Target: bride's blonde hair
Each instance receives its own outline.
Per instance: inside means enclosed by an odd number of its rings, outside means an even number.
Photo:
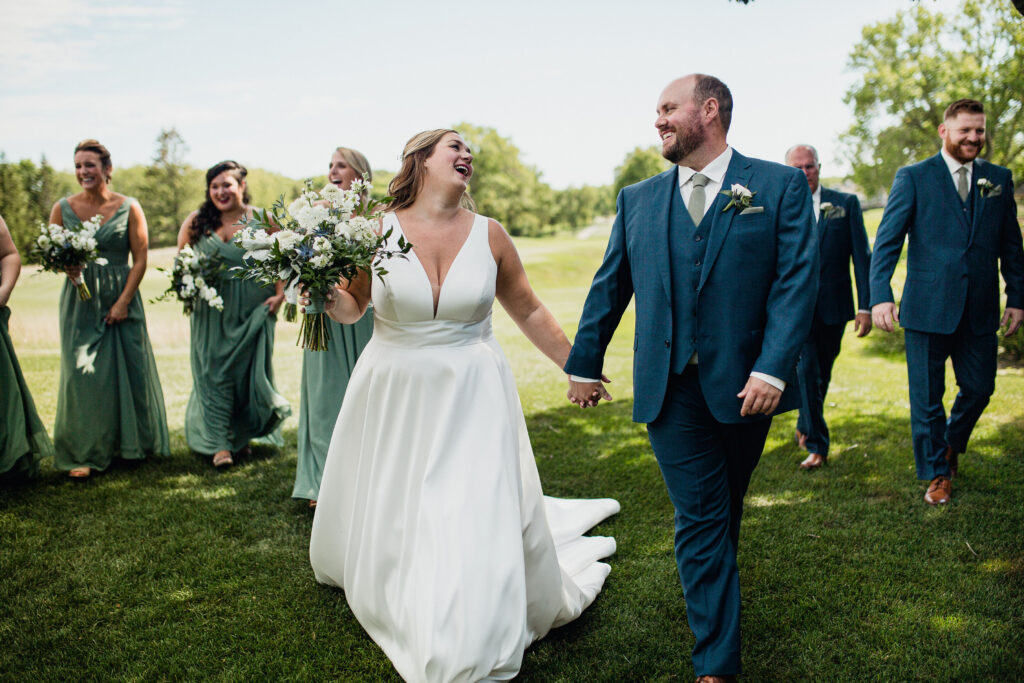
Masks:
[[[406,143],[402,157],[402,166],[389,184],[388,193],[393,199],[388,208],[391,212],[410,206],[415,200],[422,187],[425,174],[424,162],[432,153],[437,144],[446,134],[452,133],[462,136],[459,132],[453,129],[433,129],[416,134]],[[465,208],[475,211],[475,203],[466,191],[459,202]]]

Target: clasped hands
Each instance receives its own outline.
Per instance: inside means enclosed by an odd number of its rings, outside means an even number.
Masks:
[[[777,408],[781,397],[782,391],[776,387],[756,377],[749,377],[746,384],[737,397],[743,399],[740,411],[742,417],[759,414],[770,414]],[[567,394],[569,401],[583,409],[596,406],[602,400],[611,401],[612,397],[604,387],[604,383],[609,383],[610,379],[603,375],[600,382],[580,382],[569,379],[569,388]]]

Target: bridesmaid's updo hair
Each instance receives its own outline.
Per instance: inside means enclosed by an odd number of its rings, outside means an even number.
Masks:
[[[424,162],[433,152],[439,141],[446,135],[450,133],[461,135],[458,131],[451,129],[433,129],[416,134],[406,144],[401,158],[402,166],[389,184],[388,193],[393,199],[387,208],[392,212],[409,206],[414,202],[422,187],[425,174]],[[475,205],[468,192],[463,194],[460,204],[465,208],[475,211]]]
[[[192,222],[189,233],[189,244],[196,245],[202,237],[211,234],[221,226],[221,215],[220,211],[213,202],[210,195],[210,185],[215,178],[222,173],[229,172],[237,180],[240,186],[245,180],[247,175],[247,169],[236,161],[226,160],[215,165],[206,171],[206,184],[205,199]],[[243,202],[246,204],[250,203],[251,199],[248,187],[243,190]]]
[[[111,156],[109,150],[96,139],[85,139],[78,143],[75,148],[74,153],[76,154],[83,151],[96,153],[99,157],[107,182],[111,180],[112,165]]]

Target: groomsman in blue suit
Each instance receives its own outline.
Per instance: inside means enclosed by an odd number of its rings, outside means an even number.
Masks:
[[[824,404],[830,382],[833,365],[840,350],[842,337],[848,321],[854,320],[854,329],[858,337],[866,336],[872,328],[869,287],[870,250],[859,201],[855,195],[820,187],[820,162],[816,148],[802,144],[789,148],[784,163],[804,171],[811,193],[818,235],[820,272],[817,301],[810,332],[802,350],[798,369],[801,403],[797,426],[797,442],[808,451],[808,456],[799,466],[807,471],[818,468],[826,463],[830,444],[828,427],[824,417]],[[850,274],[852,258],[860,308],[855,315]]]
[[[670,83],[659,97],[656,122],[664,156],[675,164],[671,170],[621,190],[608,247],[585,303],[572,351],[566,365],[570,400],[585,408],[610,397],[601,383],[604,353],[625,309],[635,296],[634,421],[647,424],[649,438],[675,508],[675,553],[695,642],[691,660],[699,681],[726,681],[740,672],[740,592],[736,558],[743,499],[768,434],[772,414],[798,407],[799,397],[793,386],[799,352],[809,331],[817,288],[817,249],[808,184],[797,169],[744,156],[726,143],[733,103],[729,89],[717,78],[695,73]]]
[[[994,390],[997,361],[997,333],[1000,325],[1007,325],[1006,336],[1013,334],[1024,319],[1024,250],[1013,197],[1014,185],[1009,170],[977,158],[985,142],[985,117],[982,103],[964,98],[948,106],[938,132],[943,144],[939,154],[897,172],[877,234],[870,272],[872,312],[875,325],[890,333],[898,323],[905,331],[913,447],[918,478],[931,481],[924,497],[928,504],[945,504],[951,499],[951,479],[958,474],[958,456],[965,451],[971,433]],[[907,238],[907,275],[898,316],[890,281]],[[945,386],[945,362],[951,358],[959,390],[947,421],[942,400]],[[1006,284],[1006,310],[1000,322],[999,269]]]

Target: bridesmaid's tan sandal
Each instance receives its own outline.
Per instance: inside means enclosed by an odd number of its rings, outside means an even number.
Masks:
[[[91,473],[91,468],[87,467],[77,467],[79,468],[74,468],[69,471],[68,476],[75,479],[84,479],[89,477]]]
[[[214,455],[212,463],[214,467],[219,468],[227,467],[233,465],[233,459],[231,453],[226,451],[221,451]]]

